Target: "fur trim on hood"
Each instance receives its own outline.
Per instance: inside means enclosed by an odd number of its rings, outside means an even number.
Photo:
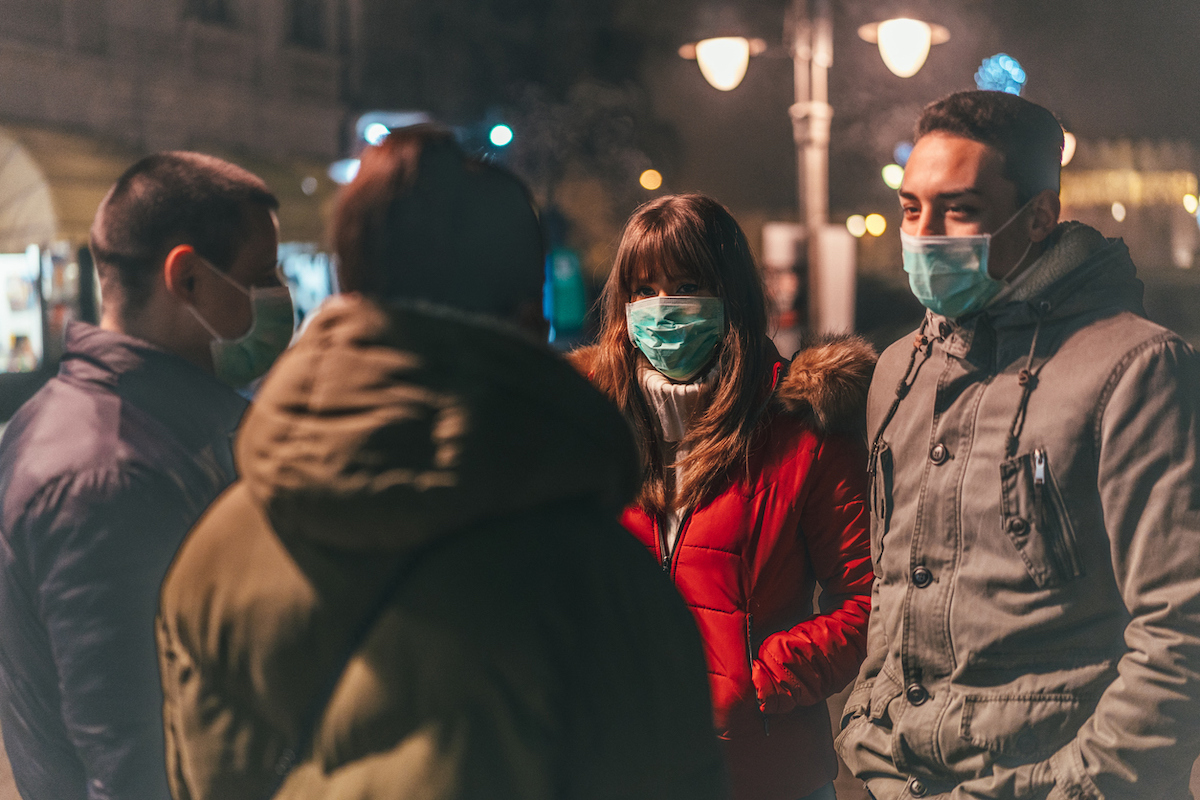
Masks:
[[[852,335],[815,337],[805,340],[801,349],[794,355],[787,373],[776,389],[776,398],[790,413],[810,415],[817,428],[824,432],[861,432],[865,430],[865,414],[867,395],[878,354],[870,343],[861,337]]]
[[[787,413],[810,417],[815,427],[822,432],[849,432],[862,433],[865,429],[865,411],[868,388],[878,355],[873,346],[861,337],[853,335],[838,335],[806,338],[776,387],[775,399]],[[599,348],[596,344],[575,350],[568,355],[569,362],[582,374],[590,379]]]

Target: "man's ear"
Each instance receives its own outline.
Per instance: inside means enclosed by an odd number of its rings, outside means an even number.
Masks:
[[[163,274],[167,290],[181,302],[188,305],[195,305],[195,281],[196,270],[200,267],[199,258],[191,245],[182,244],[175,247],[165,257],[163,265]]]
[[[1030,235],[1031,240],[1036,243],[1041,242],[1047,238],[1057,227],[1061,210],[1061,203],[1057,190],[1043,190],[1031,200],[1032,216]]]

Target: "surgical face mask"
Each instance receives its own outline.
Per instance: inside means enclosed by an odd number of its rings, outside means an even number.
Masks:
[[[992,278],[987,271],[991,239],[1015,221],[1030,205],[1030,200],[993,233],[970,236],[912,236],[901,231],[904,270],[909,276],[910,289],[920,302],[935,313],[954,319],[984,308],[1006,285],[1006,279],[1026,257],[1032,245],[1032,239],[1022,254],[1001,279]]]
[[[210,347],[215,374],[218,379],[236,389],[243,388],[266,373],[275,361],[290,344],[294,331],[294,309],[290,293],[286,285],[275,287],[245,287],[205,260],[206,267],[250,298],[252,317],[251,327],[240,338],[225,339],[208,323],[194,306],[187,306],[190,312],[213,338]]]
[[[712,297],[673,296],[669,297],[653,297],[626,304],[627,327],[630,338],[657,370],[672,380],[683,382],[691,380],[707,365],[724,332],[724,304],[721,299]]]

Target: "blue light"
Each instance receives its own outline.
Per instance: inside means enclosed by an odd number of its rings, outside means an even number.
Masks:
[[[507,146],[513,139],[513,131],[507,125],[499,124],[491,128],[489,138],[493,145],[500,147]]]
[[[363,132],[363,137],[366,142],[373,146],[377,146],[383,142],[391,132],[389,127],[379,122],[374,122],[366,126]]]
[[[360,159],[343,159],[330,165],[328,172],[329,177],[341,186],[352,182],[357,175],[360,167]]]
[[[974,77],[977,86],[980,90],[1001,91],[1017,95],[1021,94],[1027,79],[1027,74],[1017,60],[1006,54],[1001,53],[984,60]]]
[[[901,167],[905,167],[913,149],[913,143],[906,141],[897,144],[894,150],[893,155],[896,163]]]

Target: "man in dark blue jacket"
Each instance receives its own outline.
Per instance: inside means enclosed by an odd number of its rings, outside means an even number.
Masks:
[[[100,326],[71,324],[59,374],[15,414],[0,444],[0,724],[18,788],[25,800],[127,799],[168,799],[153,623],[161,580],[184,534],[234,477],[229,439],[246,405],[234,389],[262,374],[287,344],[292,330],[291,300],[276,278],[277,202],[261,179],[225,161],[192,153],[163,153],[143,159],[123,174],[100,206],[91,231],[91,247],[101,281],[104,307]]]

